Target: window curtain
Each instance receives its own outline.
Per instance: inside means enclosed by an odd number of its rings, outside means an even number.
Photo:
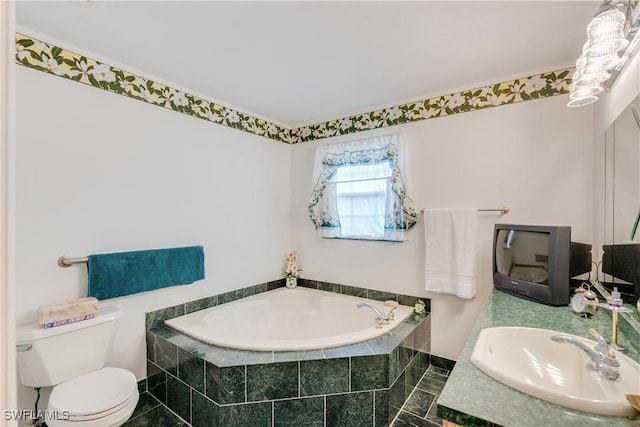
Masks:
[[[406,161],[406,146],[403,134],[392,134],[343,143],[321,146],[316,149],[313,179],[313,188],[308,207],[311,220],[324,238],[355,238],[375,240],[403,241],[405,233],[416,223],[417,217],[412,201],[407,194],[402,172],[407,170]],[[345,212],[344,205],[340,210],[341,191],[349,191],[347,183],[369,181],[363,192],[379,192],[381,186],[386,195],[381,216],[376,214],[380,207],[371,204],[379,203],[365,197],[352,197],[348,203],[357,203],[355,214]],[[363,216],[357,213],[363,209],[372,214]]]

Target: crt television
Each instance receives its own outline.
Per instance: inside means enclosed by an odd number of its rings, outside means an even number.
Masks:
[[[496,224],[493,245],[493,278],[495,287],[503,291],[526,299],[553,306],[568,305],[572,278],[591,271],[591,245],[571,242],[571,228],[567,226]]]

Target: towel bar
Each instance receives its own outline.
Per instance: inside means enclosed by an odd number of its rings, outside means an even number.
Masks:
[[[57,260],[57,264],[61,267],[65,268],[75,264],[85,263],[89,262],[87,257],[73,258],[69,256],[62,256]]]
[[[502,212],[500,213],[505,214],[509,213],[510,209],[509,207],[501,207],[503,208],[495,209],[476,209],[480,212]],[[423,214],[425,212],[425,208],[423,208],[420,210]]]

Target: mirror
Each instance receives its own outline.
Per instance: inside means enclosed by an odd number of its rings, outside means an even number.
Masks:
[[[605,162],[604,173],[605,177],[604,200],[604,231],[601,254],[599,268],[599,280],[606,290],[610,291],[616,286],[621,293],[624,301],[634,304],[640,297],[640,133],[640,95],[625,109],[605,133]]]

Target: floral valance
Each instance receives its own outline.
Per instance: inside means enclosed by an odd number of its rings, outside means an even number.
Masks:
[[[316,160],[314,168],[314,184],[308,208],[311,220],[324,238],[353,238],[400,241],[404,240],[404,232],[408,230],[416,223],[417,217],[413,204],[407,193],[402,171],[405,160],[403,134],[391,134],[351,142],[322,146],[316,148]],[[341,195],[335,179],[341,168],[359,167],[358,178],[341,182],[386,181],[386,187],[376,193],[376,197],[385,199],[379,201],[367,200],[361,195],[349,205],[358,203],[359,214],[351,214],[339,209]],[[383,227],[376,227],[378,231],[366,231],[367,225],[362,235],[354,236],[344,232],[341,216],[358,217],[363,221],[384,222]],[[386,164],[388,172],[383,172],[384,168],[361,168],[368,165],[372,166]],[[360,178],[363,172],[367,178]]]

